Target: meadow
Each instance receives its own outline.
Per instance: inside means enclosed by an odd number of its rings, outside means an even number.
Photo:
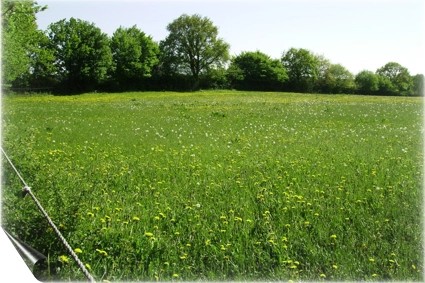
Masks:
[[[423,104],[420,98],[225,91],[203,91],[190,93],[154,92],[109,94],[93,93],[76,96],[14,95],[3,96],[3,146],[44,207],[96,280],[120,281],[257,280],[312,280],[423,281],[422,207],[423,147]],[[48,256],[49,269],[42,277],[48,280],[81,280],[85,279],[29,197],[21,197],[22,184],[3,160],[2,199],[2,221],[5,228]]]

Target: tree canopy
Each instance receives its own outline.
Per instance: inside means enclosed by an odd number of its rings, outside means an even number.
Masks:
[[[108,71],[112,64],[112,56],[109,44],[109,37],[93,24],[82,20],[72,18],[69,20],[61,20],[50,25],[47,32],[50,42],[50,48],[54,51],[55,60],[56,74],[65,87],[72,90],[77,89],[91,90],[106,80]]]
[[[325,93],[354,93],[355,89],[355,85],[354,76],[346,68],[339,64],[329,64],[327,68],[323,71],[323,75],[321,83],[320,83],[322,87],[321,91]]]
[[[274,60],[265,54],[259,51],[254,52],[244,52],[239,55],[234,57],[228,69],[229,84],[236,89],[253,90],[279,90],[283,88],[284,83],[288,78],[286,71],[283,66],[278,60]]]
[[[413,85],[413,79],[406,68],[395,62],[390,62],[385,65],[377,70],[375,73],[381,77],[381,86],[386,94],[395,95],[399,94],[404,95],[410,95],[412,91]]]
[[[311,51],[302,48],[298,49],[292,48],[287,51],[283,53],[281,61],[288,73],[289,78],[288,83],[288,89],[295,91],[308,92],[313,91],[315,83],[316,83],[319,75],[319,61],[318,57],[314,55]]]
[[[217,68],[223,66],[229,59],[229,45],[220,38],[218,38],[218,28],[214,25],[210,19],[195,14],[191,16],[184,14],[166,26],[169,33],[165,40],[161,41],[160,45],[163,67],[166,71],[171,73],[190,74],[194,81],[194,87],[196,88],[201,74],[206,72],[212,68]]]
[[[159,49],[157,44],[148,36],[135,26],[128,28],[119,27],[114,33],[111,40],[111,47],[113,62],[113,68],[112,75],[121,88],[131,86],[135,86],[141,79],[151,77],[153,67],[158,64]]]
[[[376,74],[371,71],[365,70],[364,70],[360,72],[355,76],[355,82],[357,86],[357,92],[361,93],[362,94],[375,94],[378,92],[379,88],[379,78]]]
[[[37,44],[41,38],[42,32],[38,30],[36,22],[36,13],[43,11],[46,7],[38,5],[36,2],[27,0],[23,1],[2,0],[2,50],[3,83],[7,86],[11,84],[22,75],[27,73],[31,65],[31,55],[37,52]]]
[[[283,53],[280,59],[273,59],[261,51],[249,52],[242,52],[233,56],[229,55],[230,45],[219,37],[218,29],[209,18],[197,14],[191,15],[184,14],[169,23],[167,27],[168,35],[158,43],[136,26],[128,27],[119,27],[110,37],[93,24],[76,18],[62,20],[51,24],[45,32],[38,29],[36,23],[36,14],[46,9],[32,0],[15,1],[11,0],[2,0],[2,9],[3,87],[7,89],[44,90],[74,92],[81,92],[99,89],[109,91],[124,90],[194,90],[202,88],[229,88],[253,90],[338,93],[354,93],[378,95],[423,95],[424,76],[420,73],[412,76],[406,68],[395,62],[389,62],[375,71],[363,70],[355,76],[340,64],[334,64],[324,57],[304,48],[291,48]]]

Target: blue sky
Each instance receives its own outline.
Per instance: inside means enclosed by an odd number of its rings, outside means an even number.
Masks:
[[[45,30],[49,24],[65,18],[73,17],[92,22],[104,32],[110,35],[120,26],[129,27],[135,25],[158,42],[167,36],[166,26],[182,14],[197,14],[208,17],[219,29],[219,36],[231,45],[231,55],[237,55],[244,51],[261,51],[274,58],[279,59],[283,52],[291,47],[308,49],[327,58],[333,63],[340,63],[355,74],[364,69],[373,71],[391,61],[397,62],[409,69],[411,74],[425,73],[425,1],[421,0],[226,0],[104,0],[100,1],[76,0],[38,0],[39,5],[48,5],[47,10],[38,14],[38,27]]]

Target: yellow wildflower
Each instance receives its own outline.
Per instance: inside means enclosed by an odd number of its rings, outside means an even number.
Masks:
[[[102,255],[106,257],[107,256],[108,256],[107,252],[103,250],[97,249],[95,250],[100,253]]]
[[[59,261],[63,263],[69,263],[69,259],[66,255],[62,255],[60,256],[59,257]]]

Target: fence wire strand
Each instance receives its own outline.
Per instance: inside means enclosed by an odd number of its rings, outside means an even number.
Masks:
[[[23,189],[24,193],[30,195],[40,211],[46,219],[55,232],[58,237],[68,251],[79,267],[83,273],[90,282],[96,282],[94,278],[87,269],[78,257],[61,233],[47,213],[41,204],[35,196],[19,172],[16,168],[11,160],[8,156],[3,148],[1,146],[1,151],[12,168],[21,181],[24,186]]]
[[[28,187],[28,186],[23,178],[20,174],[19,172],[14,165],[11,160],[8,156],[2,146],[1,149],[1,150],[6,159],[14,171],[21,181],[24,186],[24,187]]]

